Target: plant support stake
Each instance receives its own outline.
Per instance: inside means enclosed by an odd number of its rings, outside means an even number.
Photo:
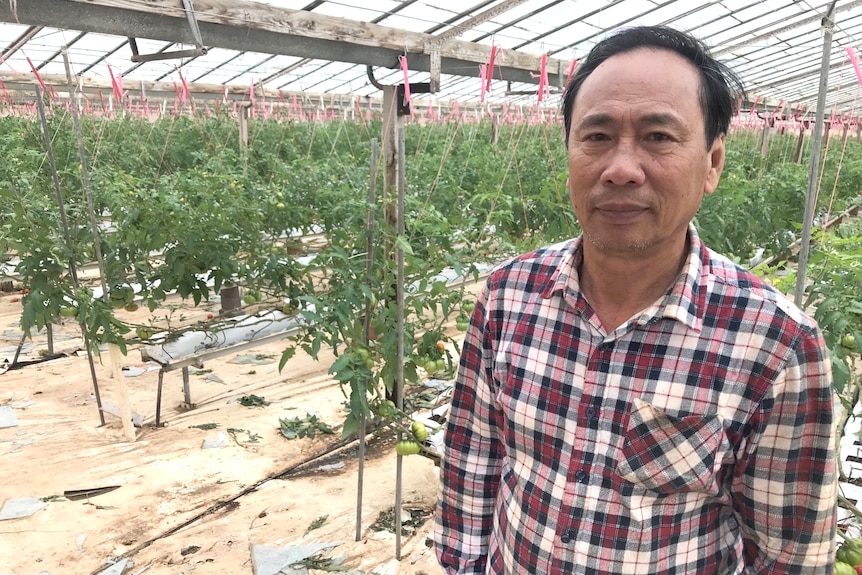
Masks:
[[[100,275],[103,299],[107,302],[108,294],[104,261],[101,249],[101,241],[97,222],[86,153],[80,121],[78,106],[79,101],[75,100],[70,107],[81,166],[82,183],[86,200],[88,216],[94,243],[94,251]],[[126,387],[120,363],[121,357],[115,343],[108,343],[114,375],[116,379],[116,397],[119,407],[124,437],[129,441],[136,440],[136,434],[131,420],[132,412],[128,399],[128,391]],[[71,68],[67,52],[63,49],[63,57],[70,89],[70,93],[74,93],[75,87],[71,73]]]
[[[803,298],[805,290],[807,264],[810,248],[811,232],[816,205],[817,185],[817,180],[823,131],[825,107],[834,23],[832,19],[832,14],[837,0],[833,0],[829,7],[821,25],[824,37],[818,96],[815,115],[815,126],[813,130],[811,151],[801,243],[797,267],[797,273],[794,297],[794,303],[801,308],[803,304]]]
[[[69,271],[74,286],[78,287],[79,283],[77,273],[74,249],[70,235],[61,188],[59,177],[53,152],[53,148],[44,108],[43,98],[40,88],[36,85],[37,104],[45,146],[55,192],[65,242],[69,250]],[[97,378],[95,370],[93,356],[86,327],[81,323],[81,328],[87,352],[91,377],[94,389],[94,394],[98,410],[101,425],[105,426],[105,421]]]
[[[405,312],[404,275],[405,256],[404,249],[399,243],[396,252],[396,277],[397,331],[398,339],[396,357],[396,372],[395,383],[399,405],[399,410],[403,410],[405,345],[404,338],[404,316]],[[405,134],[403,126],[399,126],[397,132],[397,236],[402,242],[405,238]],[[401,560],[401,538],[402,520],[401,513],[403,474],[403,457],[398,455],[396,466],[396,496],[394,513],[396,536],[396,559]]]
[[[370,155],[370,172],[368,193],[366,259],[366,280],[371,288],[373,268],[374,244],[374,233],[376,198],[377,161],[378,149],[378,139],[372,137]],[[358,433],[358,460],[356,527],[355,540],[359,541],[361,537],[361,527],[365,450],[367,427],[367,418],[364,414],[360,417]],[[364,334],[365,340],[364,344],[367,348],[371,339],[371,319],[372,311],[370,298],[366,297],[365,306]]]

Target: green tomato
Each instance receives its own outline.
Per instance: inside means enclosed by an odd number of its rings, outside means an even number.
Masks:
[[[847,564],[854,568],[857,566],[862,565],[862,547],[857,540],[852,539],[843,543],[839,548],[836,554],[836,560]]]
[[[397,406],[390,400],[386,400],[381,403],[379,410],[380,415],[384,417],[391,417],[397,414],[398,412]]]
[[[77,309],[74,307],[64,307],[59,310],[60,316],[68,318],[74,318],[77,313]]]
[[[116,301],[125,302],[126,296],[125,290],[125,286],[116,286],[110,290],[108,294],[111,301]]]
[[[838,561],[834,565],[834,569],[833,571],[834,575],[856,575],[856,571],[854,567],[850,564]]]
[[[143,327],[137,327],[136,332],[137,336],[142,340],[147,340],[151,338],[153,334],[151,330],[147,328]]]
[[[475,306],[475,302],[471,300],[465,300],[462,304],[462,308],[466,313],[470,313],[474,310]]]
[[[256,296],[252,293],[248,293],[243,296],[243,300],[247,305],[251,305],[256,304],[258,300]]]
[[[396,445],[396,454],[403,456],[410,455],[419,453],[421,449],[419,443],[413,440],[400,440]]]
[[[456,329],[463,332],[467,330],[469,326],[469,322],[465,321],[459,321],[461,320],[457,321],[456,320],[455,326],[456,324]]]
[[[842,337],[841,341],[841,345],[847,348],[855,350],[856,346],[855,336],[852,334],[847,334]]]
[[[428,432],[426,426],[422,422],[418,421],[413,421],[411,426],[411,430],[416,441],[420,442],[424,442],[428,436]]]

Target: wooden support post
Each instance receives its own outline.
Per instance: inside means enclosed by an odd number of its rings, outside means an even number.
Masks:
[[[384,257],[390,260],[399,260],[396,264],[400,272],[403,271],[403,252],[396,249],[392,239],[393,233],[403,234],[403,199],[399,193],[403,188],[403,145],[403,118],[397,112],[397,92],[395,86],[384,86],[383,147],[384,187],[382,196],[383,206],[383,215],[387,232],[384,248]],[[401,494],[402,456],[398,456],[396,463],[396,496],[394,512],[396,559],[401,560]],[[396,277],[385,278],[396,297],[399,314],[398,319],[399,357],[403,357],[403,340],[404,336],[403,315],[403,288]],[[387,398],[394,402],[399,410],[403,409],[403,394],[400,389],[404,381],[398,376],[403,376],[403,371],[390,383],[393,393],[387,393]],[[397,440],[403,436],[398,431]]]
[[[383,181],[382,199],[384,226],[387,231],[383,247],[383,257],[388,260],[395,260],[393,233],[397,226],[397,155],[398,147],[397,138],[398,130],[403,127],[404,122],[403,117],[398,115],[397,110],[398,105],[397,98],[396,86],[385,86],[383,104],[383,138],[382,147]],[[398,396],[393,383],[393,391],[385,395],[393,402],[401,409],[403,400]],[[394,278],[391,278],[390,286],[394,293],[396,287]]]
[[[430,43],[430,89],[432,93],[436,93],[440,91],[441,69],[441,40],[438,38],[434,38]]]
[[[53,327],[51,323],[46,323],[47,347],[47,352],[48,356],[52,356],[54,353],[54,344],[53,331]]]
[[[246,147],[249,143],[248,129],[249,111],[250,104],[244,103],[238,106],[239,111],[239,115],[238,119],[239,123],[239,138],[241,147]]]
[[[803,148],[805,131],[804,127],[800,127],[797,139],[794,158],[794,162],[798,164],[802,162]]]
[[[108,346],[112,372],[115,383],[116,398],[119,408],[124,437],[131,442],[135,441],[136,435],[132,419],[132,410],[123,372],[122,369],[122,353],[118,345],[114,343],[109,343]]]
[[[496,145],[498,141],[499,134],[499,130],[498,117],[495,115],[491,115],[491,133],[490,142],[492,145]]]
[[[184,366],[182,369],[182,373],[183,389],[185,401],[185,407],[188,409],[194,409],[194,406],[191,400],[190,387],[189,375],[188,366]]]
[[[163,383],[165,370],[162,368],[159,370],[158,377],[157,393],[156,406],[155,421],[154,426],[157,428],[161,426],[160,416],[161,414],[161,402]]]
[[[765,158],[768,154],[769,141],[770,137],[770,131],[771,129],[768,123],[766,123],[763,128],[761,142],[761,157]]]

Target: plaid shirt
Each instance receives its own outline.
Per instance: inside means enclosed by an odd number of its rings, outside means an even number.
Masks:
[[[831,574],[835,548],[836,472],[830,367],[818,326],[770,286],[705,247],[690,226],[690,254],[677,282],[661,299],[607,335],[579,289],[576,271],[582,255],[579,238],[516,258],[493,272],[473,313],[463,348],[447,428],[435,533],[437,556],[448,574],[794,574]]]

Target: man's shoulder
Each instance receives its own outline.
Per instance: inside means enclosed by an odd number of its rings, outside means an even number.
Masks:
[[[529,279],[534,282],[543,278],[550,279],[561,267],[567,258],[572,258],[579,241],[575,239],[569,239],[558,243],[546,246],[521,254],[501,263],[492,270],[489,280],[493,284],[505,284],[514,279]]]
[[[713,287],[713,296],[717,296],[724,305],[731,305],[737,308],[741,306],[776,316],[781,319],[797,325],[807,331],[817,329],[814,320],[804,313],[783,293],[760,277],[710,249],[705,248],[709,265],[708,271]]]

